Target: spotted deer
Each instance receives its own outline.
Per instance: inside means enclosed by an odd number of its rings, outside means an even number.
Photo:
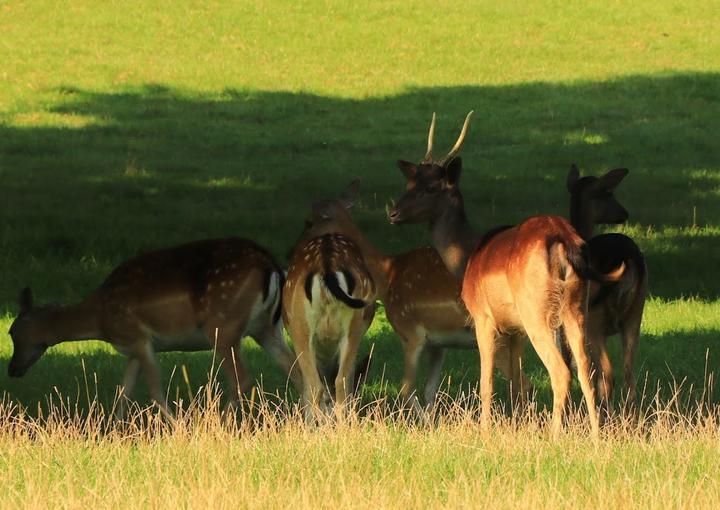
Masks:
[[[613,195],[616,188],[629,172],[624,168],[614,169],[601,176],[581,176],[577,165],[572,165],[567,177],[567,189],[570,195],[570,219],[573,226],[588,245],[591,265],[600,271],[607,271],[624,263],[626,269],[619,281],[605,284],[591,283],[591,292],[587,325],[587,333],[595,365],[599,367],[597,387],[602,405],[608,409],[612,397],[615,379],[606,344],[607,337],[619,333],[622,341],[624,356],[624,377],[627,393],[627,404],[631,407],[636,401],[636,382],[633,369],[634,356],[638,345],[645,300],[648,286],[648,272],[642,251],[632,239],[623,234],[611,233],[594,236],[595,226],[601,224],[621,224],[628,220],[628,212]]]
[[[306,235],[316,236],[331,232],[339,232],[353,241],[359,248],[376,285],[378,299],[383,302],[388,320],[401,339],[404,352],[404,371],[401,389],[401,397],[419,412],[421,407],[416,391],[417,372],[421,354],[427,350],[429,357],[429,371],[424,390],[424,399],[428,409],[433,406],[441,380],[441,372],[446,348],[477,349],[477,344],[467,311],[460,297],[460,289],[457,281],[448,271],[435,249],[431,247],[422,247],[394,256],[388,256],[381,253],[358,228],[349,212],[357,200],[360,184],[357,179],[351,183],[337,199],[325,200],[315,203],[306,221]],[[498,348],[498,368],[509,379],[511,375],[508,346],[502,343]],[[521,386],[528,392],[532,390],[532,385],[523,372],[518,368]]]
[[[290,376],[299,390],[302,383],[296,371],[290,373],[295,357],[282,335],[281,300],[284,274],[269,252],[252,241],[238,237],[194,242],[167,249],[143,253],[119,265],[95,291],[78,303],[67,306],[35,306],[30,288],[25,288],[20,297],[20,312],[10,328],[14,349],[7,373],[13,377],[22,377],[49,347],[67,341],[93,339],[105,340],[130,359],[121,386],[122,395],[129,397],[142,370],[152,398],[167,413],[167,404],[162,390],[160,372],[156,359],[156,352],[215,350],[232,388],[229,405],[237,401],[239,394],[249,388],[251,381],[240,355],[240,341],[245,336],[252,336]]]
[[[472,111],[466,119],[459,137],[452,149],[444,158],[435,161],[430,150],[419,164],[398,160],[398,165],[407,180],[406,191],[388,213],[388,220],[394,224],[428,222],[434,244],[449,271],[462,283],[461,296],[474,323],[481,364],[480,388],[482,408],[481,424],[486,431],[490,425],[493,393],[493,377],[498,337],[508,337],[512,360],[520,360],[527,336],[549,373],[553,392],[552,432],[555,437],[560,433],[572,376],[555,340],[555,330],[563,329],[578,369],[578,377],[587,406],[592,433],[596,438],[599,433],[599,422],[595,402],[595,390],[590,377],[590,362],[586,350],[584,333],[587,314],[588,278],[594,278],[606,281],[617,281],[625,270],[623,265],[608,274],[597,274],[589,265],[586,245],[567,220],[554,216],[537,216],[529,218],[516,226],[491,229],[478,239],[467,218],[460,189],[461,159],[457,157],[467,132]],[[435,115],[429,133],[434,133]],[[511,362],[512,370],[520,364]]]
[[[303,380],[303,411],[308,422],[328,416],[332,407],[331,390],[339,413],[350,404],[348,397],[354,390],[356,358],[362,337],[371,323],[375,310],[376,287],[358,246],[349,238],[336,231],[317,236],[303,234],[293,250],[285,284],[282,312],[285,325],[293,341]]]

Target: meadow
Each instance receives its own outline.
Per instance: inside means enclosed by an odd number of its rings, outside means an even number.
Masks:
[[[709,507],[718,495],[718,395],[712,391],[720,362],[720,38],[714,24],[717,2],[656,3],[558,2],[382,2],[180,2],[0,2],[0,394],[0,482],[10,506],[111,506],[133,494],[144,505],[279,507],[290,501],[303,506],[502,506],[567,506],[593,501],[649,507]],[[8,379],[5,370],[13,348],[6,332],[17,311],[19,289],[30,284],[40,302],[77,300],[97,286],[115,265],[138,252],[200,238],[240,235],[260,241],[284,264],[312,200],[336,196],[353,177],[362,178],[361,201],[352,213],[369,238],[388,254],[430,243],[424,227],[392,227],[385,219],[385,203],[401,194],[404,182],[394,160],[422,158],[430,115],[437,111],[436,147],[450,147],[468,110],[477,112],[463,150],[462,188],[471,219],[478,229],[516,222],[532,214],[568,214],[565,177],[572,162],[593,175],[622,165],[631,172],[615,194],[630,212],[630,224],[614,229],[631,235],[646,253],[651,287],[636,366],[648,418],[640,424],[615,424],[595,447],[580,423],[555,443],[532,415],[522,427],[504,417],[492,438],[483,437],[475,425],[472,398],[460,410],[452,403],[458,392],[471,396],[478,379],[477,352],[452,352],[445,364],[448,417],[432,428],[383,415],[319,430],[304,427],[291,408],[265,412],[283,417],[257,429],[246,423],[226,427],[201,405],[173,429],[140,411],[136,425],[115,429],[97,408],[110,406],[126,362],[105,343],[83,342],[54,347],[21,379]],[[373,351],[374,364],[363,394],[364,402],[396,398],[402,370],[401,347],[380,310],[361,351]],[[163,376],[171,398],[197,401],[207,385],[212,353],[162,355]],[[250,339],[242,352],[271,403],[288,393],[285,377]],[[524,365],[538,392],[539,409],[551,400],[548,376],[530,348]],[[506,386],[498,380],[498,399],[506,401]]]

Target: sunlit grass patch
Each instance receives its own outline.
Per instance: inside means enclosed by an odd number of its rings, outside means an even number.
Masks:
[[[578,144],[597,145],[604,144],[608,142],[607,136],[597,133],[595,134],[584,131],[568,133],[564,138],[564,144]]]
[[[89,115],[83,115],[71,113],[60,113],[44,111],[38,112],[20,113],[12,116],[8,124],[17,128],[32,127],[51,127],[71,129],[80,129],[92,126],[99,126],[108,125],[107,120],[102,119]]]

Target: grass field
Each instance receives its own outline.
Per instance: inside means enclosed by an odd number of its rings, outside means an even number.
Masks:
[[[496,440],[483,439],[467,416],[434,430],[377,420],[318,432],[288,423],[266,432],[230,431],[193,422],[159,435],[121,431],[98,435],[84,422],[69,428],[40,422],[17,425],[15,403],[28,407],[32,416],[60,394],[85,417],[89,393],[104,405],[110,405],[125,362],[105,344],[86,342],[55,347],[21,380],[8,379],[5,369],[13,348],[6,332],[17,310],[16,298],[23,285],[31,285],[40,301],[74,301],[93,289],[116,264],[137,252],[199,238],[233,235],[253,237],[285,262],[311,200],[336,195],[354,176],[363,178],[362,200],[353,214],[370,238],[389,254],[430,242],[422,227],[392,228],[383,217],[386,200],[399,196],[404,182],[393,161],[421,158],[431,112],[438,112],[436,147],[450,146],[467,111],[477,112],[463,151],[465,200],[477,229],[515,222],[534,213],[566,214],[565,174],[573,161],[590,174],[625,165],[631,172],[616,194],[632,215],[623,231],[634,237],[647,255],[650,289],[636,371],[649,400],[659,391],[662,409],[680,386],[684,412],[694,408],[706,382],[720,367],[720,36],[715,27],[717,2],[656,3],[480,2],[302,2],[61,2],[40,1],[0,1],[0,315],[0,391],[6,396],[0,414],[0,483],[16,506],[40,506],[49,499],[66,508],[94,501],[106,506],[137,493],[145,504],[173,505],[192,493],[197,507],[232,492],[226,506],[273,507],[290,500],[311,505],[447,506],[484,502],[507,506],[569,506],[577,500],[659,507],[708,506],[718,495],[718,429],[716,424],[647,425],[628,435],[612,432],[596,450],[579,427],[555,444],[534,427],[499,426]],[[365,399],[396,397],[401,373],[401,349],[381,312],[362,347],[375,353]],[[195,394],[208,379],[212,354],[160,356],[170,396]],[[446,360],[447,392],[469,391],[479,379],[477,353],[455,352]],[[250,340],[243,352],[266,392],[285,394],[286,379]],[[533,352],[525,363],[542,406],[550,401],[549,380]],[[504,385],[497,385],[500,401],[507,397]],[[276,488],[285,496],[271,503]]]

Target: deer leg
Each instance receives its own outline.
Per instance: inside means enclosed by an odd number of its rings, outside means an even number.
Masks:
[[[548,371],[550,377],[553,394],[553,406],[551,430],[553,437],[557,438],[561,433],[563,425],[563,418],[566,407],[571,381],[571,374],[560,351],[555,344],[553,332],[540,330],[541,331],[528,331],[534,347],[538,355]]]
[[[236,407],[240,399],[241,395],[248,392],[252,385],[250,375],[240,355],[240,343],[239,339],[232,345],[218,346],[217,352],[219,356],[221,365],[231,386],[230,394],[224,410],[230,411]]]
[[[428,411],[434,407],[437,394],[442,378],[442,369],[446,351],[444,348],[430,345],[426,348],[429,359],[429,370],[424,392],[424,398]]]
[[[254,338],[261,346],[289,376],[294,386],[299,393],[302,393],[302,375],[298,369],[293,369],[297,358],[286,341],[282,333],[282,324],[279,320],[278,323],[270,327],[262,334]]]
[[[589,336],[590,343],[594,351],[596,351],[594,364],[600,372],[593,374],[597,381],[596,390],[600,399],[600,407],[605,415],[609,416],[611,408],[611,402],[614,386],[614,373],[607,349],[606,339],[602,333],[592,332]]]
[[[355,363],[362,334],[362,315],[356,314],[352,321],[350,329],[347,335],[341,342],[340,347],[338,372],[335,381],[335,399],[338,410],[342,410],[351,403],[348,400],[348,393],[352,394],[354,381]]]
[[[511,351],[512,359],[514,362],[513,369],[519,384],[517,386],[521,401],[528,403],[534,391],[534,386],[527,376],[522,367],[522,362],[528,339],[526,335],[518,335],[513,337],[513,341],[515,342]]]
[[[491,422],[493,391],[494,363],[496,344],[496,330],[493,321],[487,316],[474,318],[476,338],[479,350],[480,358],[480,381],[481,413],[481,426],[483,430],[488,430]]]
[[[497,346],[496,359],[497,366],[501,373],[507,378],[510,383],[511,394],[513,403],[517,403],[522,405],[527,402],[532,391],[532,385],[522,369],[522,360],[527,340],[525,335],[511,334],[513,335],[506,335],[499,339]]]
[[[161,375],[154,351],[150,342],[148,341],[142,344],[137,351],[136,355],[147,383],[150,396],[160,408],[163,414],[172,418],[172,414],[169,410],[165,396],[162,391],[161,380]]]
[[[420,357],[425,347],[425,336],[415,332],[410,334],[399,332],[403,338],[404,358],[403,376],[400,393],[402,398],[403,404],[409,404],[418,414],[422,414],[422,407],[419,402],[416,390],[417,376],[418,366]]]
[[[118,420],[123,420],[127,411],[128,403],[136,383],[140,372],[140,363],[138,359],[132,356],[128,361],[128,363],[119,392],[119,400],[115,415]]]
[[[596,392],[590,376],[590,361],[587,354],[585,332],[586,316],[584,312],[586,304],[586,290],[583,286],[573,292],[574,299],[568,303],[562,313],[562,321],[567,340],[577,365],[577,374],[588,410],[592,433],[596,439],[599,435],[599,419],[596,407]]]
[[[252,385],[250,375],[245,366],[240,355],[241,341],[248,319],[249,312],[243,316],[238,317],[231,323],[209,323],[203,328],[205,334],[209,341],[214,347],[218,360],[230,385],[230,389],[225,411],[229,411],[236,407],[241,395],[249,390]]]
[[[303,414],[307,424],[316,422],[319,417],[320,403],[326,392],[324,385],[320,377],[314,350],[311,341],[313,333],[303,321],[291,321],[288,328],[290,335],[294,342],[297,355],[297,362],[299,366],[302,377],[302,397],[301,401]]]
[[[642,315],[642,308],[639,313],[635,314],[628,320],[621,325],[621,335],[624,351],[624,375],[627,397],[627,405],[631,408],[635,405],[637,394],[636,381],[634,371],[634,357],[639,342],[640,330]]]

